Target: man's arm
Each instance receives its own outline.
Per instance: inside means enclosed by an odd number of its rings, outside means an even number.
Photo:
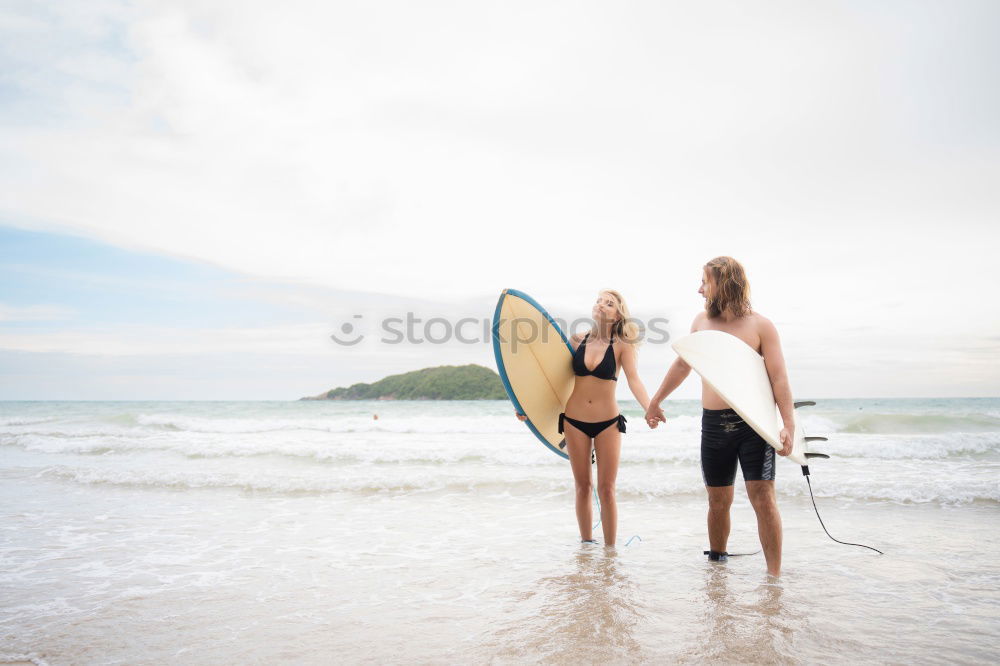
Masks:
[[[659,422],[665,422],[665,416],[659,404],[676,389],[690,374],[691,366],[678,356],[673,362],[655,394],[650,400],[646,415],[647,422],[653,427]],[[699,313],[692,323],[690,332],[695,332],[704,313]]]
[[[667,397],[684,381],[691,371],[691,366],[679,357],[674,360],[669,369],[660,386],[650,401],[650,407],[659,407],[660,403]]]
[[[784,426],[780,434],[780,438],[783,448],[778,454],[787,455],[791,453],[792,449],[795,424],[792,394],[777,329],[769,320],[758,315],[759,319],[758,331],[761,342],[761,351],[772,389]]]

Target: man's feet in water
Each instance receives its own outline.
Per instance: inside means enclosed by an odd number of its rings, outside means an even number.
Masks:
[[[707,551],[704,551],[704,554],[708,556],[708,561],[719,562],[723,562],[728,561],[729,553],[724,551],[722,552],[711,550]]]

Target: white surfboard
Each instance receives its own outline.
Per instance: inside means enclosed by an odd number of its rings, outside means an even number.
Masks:
[[[763,358],[741,339],[721,331],[708,330],[694,333],[679,339],[673,343],[672,347],[732,409],[768,443],[777,450],[781,451],[779,415]],[[800,465],[806,465],[807,446],[803,429],[796,418],[792,452],[787,458]]]

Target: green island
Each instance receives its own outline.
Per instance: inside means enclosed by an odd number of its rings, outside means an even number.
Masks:
[[[348,387],[335,388],[316,396],[304,397],[299,400],[490,400],[503,399],[507,397],[498,374],[489,368],[474,364],[459,366],[438,366],[385,377],[373,383],[358,383]]]

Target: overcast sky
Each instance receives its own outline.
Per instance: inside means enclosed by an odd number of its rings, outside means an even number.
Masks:
[[[666,317],[673,336],[684,334],[703,303],[696,292],[703,262],[722,253],[736,256],[748,268],[756,308],[779,325],[797,397],[1000,395],[1000,224],[1000,5],[995,2],[452,2],[243,2],[6,2],[0,17],[0,399],[292,398],[431,364],[494,363],[488,344],[382,344],[373,338],[381,317],[405,315],[488,318],[502,287],[521,288],[564,319],[586,315],[598,288],[616,287],[640,317]],[[646,345],[640,355],[640,372],[652,392],[673,356],[668,345]],[[362,344],[341,348],[328,337],[348,321],[367,334]],[[690,380],[677,395],[695,398],[698,384]]]

